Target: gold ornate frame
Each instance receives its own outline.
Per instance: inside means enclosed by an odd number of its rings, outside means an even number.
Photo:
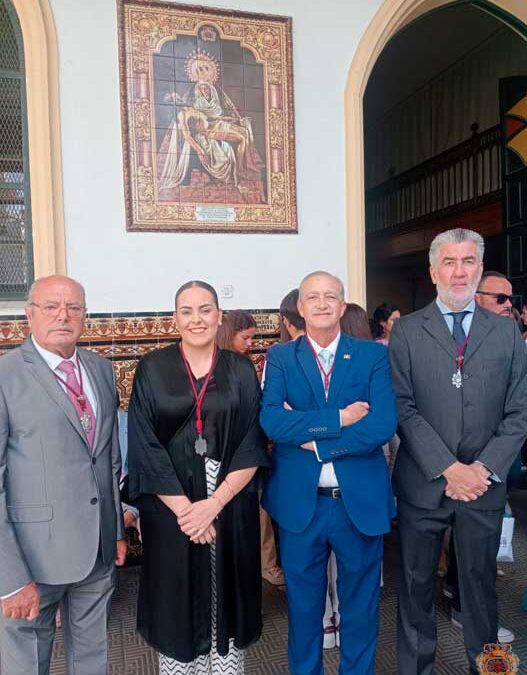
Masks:
[[[145,0],[117,0],[120,56],[120,79],[124,172],[127,231],[244,232],[297,233],[291,19],[287,17],[272,16]],[[205,118],[200,109],[201,91],[215,101],[224,103],[220,116]],[[211,160],[194,140],[207,147],[215,142],[224,163],[217,172],[229,175],[220,177],[207,173],[215,169]],[[168,84],[159,74],[165,65],[172,72],[174,92],[162,95]],[[230,49],[241,62],[225,63],[223,54]],[[184,56],[182,50],[195,39],[197,48]],[[211,65],[205,75],[199,75],[199,65]],[[242,75],[241,82],[232,80],[238,72]],[[247,73],[252,76],[255,82],[253,90]],[[250,97],[257,102],[247,109]],[[249,147],[255,160],[248,161]],[[211,56],[213,49],[222,56]],[[236,93],[238,105],[232,103]]]

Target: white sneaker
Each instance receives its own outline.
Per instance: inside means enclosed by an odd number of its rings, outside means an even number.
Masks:
[[[502,626],[499,626],[497,636],[498,642],[503,643],[512,643],[515,639],[514,633],[510,630]]]
[[[497,635],[498,642],[503,643],[511,643],[516,639],[514,634],[511,630],[499,625]],[[451,623],[456,627],[460,629],[463,627],[461,613],[454,609],[451,609]]]

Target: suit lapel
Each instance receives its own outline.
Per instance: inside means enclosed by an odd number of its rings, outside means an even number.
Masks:
[[[432,302],[425,310],[423,317],[423,327],[441,346],[452,358],[454,363],[457,357],[457,352],[453,338],[449,330],[446,322],[436,303]]]
[[[64,413],[69,421],[82,438],[88,449],[89,447],[86,437],[77,414],[71,402],[59,383],[51,370],[35,349],[30,338],[21,346],[24,360],[32,374],[44,389],[49,396]]]
[[[304,336],[297,339],[297,354],[300,365],[312,390],[318,404],[321,408],[326,406],[326,401],[322,379],[318,366],[310,346],[307,341],[307,337]]]
[[[487,335],[493,327],[488,318],[476,303],[476,306],[470,330],[470,335],[465,354],[464,363],[466,363],[474,354],[480,346]]]
[[[345,382],[350,380],[351,370],[354,358],[354,347],[353,340],[341,332],[341,335],[335,356],[334,369],[331,377],[328,400],[329,403],[336,402],[341,389]]]

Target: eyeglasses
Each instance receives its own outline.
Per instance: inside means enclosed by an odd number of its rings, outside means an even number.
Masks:
[[[29,302],[30,306],[35,306],[39,308],[44,316],[51,317],[57,316],[63,308],[72,318],[78,318],[82,316],[86,309],[84,305],[72,304],[60,305],[56,303],[49,303],[41,304],[33,302]]]
[[[486,292],[478,290],[476,293],[482,295],[486,295],[495,297],[498,305],[503,305],[508,300],[512,305],[516,296],[512,295],[508,295],[503,293],[498,293]]]

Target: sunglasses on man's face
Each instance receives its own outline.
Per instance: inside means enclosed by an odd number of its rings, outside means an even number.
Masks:
[[[480,291],[479,290],[475,293],[482,295],[486,295],[495,297],[498,305],[503,305],[507,300],[512,304],[514,303],[515,295],[509,295],[502,293],[496,293]]]

